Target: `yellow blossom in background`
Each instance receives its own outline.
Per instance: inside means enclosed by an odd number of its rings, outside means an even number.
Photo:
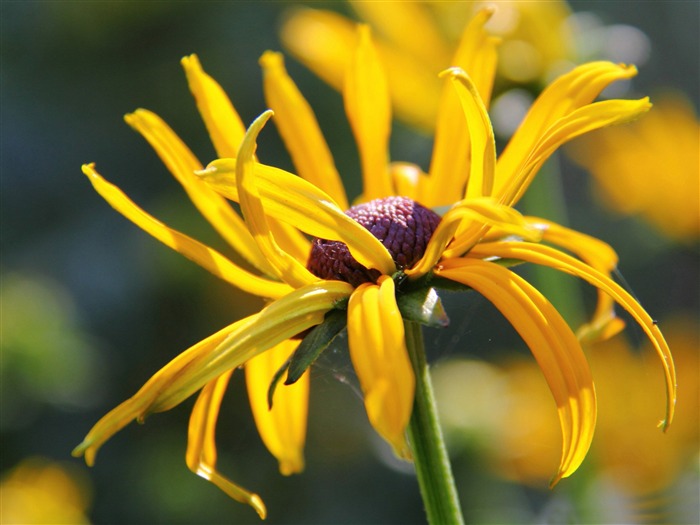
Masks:
[[[697,467],[700,437],[700,337],[697,320],[679,316],[663,323],[669,342],[673,346],[679,381],[677,418],[672,431],[665,434],[658,432],[650,420],[649,409],[660,404],[653,392],[664,380],[653,367],[653,350],[646,344],[637,350],[621,337],[588,346],[586,351],[596,383],[596,390],[600,402],[596,438],[591,448],[589,466],[596,475],[609,477],[622,492],[632,499],[669,489],[681,476]],[[533,486],[540,486],[550,477],[551,467],[557,460],[556,450],[560,437],[551,423],[554,413],[549,393],[542,383],[540,370],[529,361],[520,359],[497,365],[474,360],[457,359],[440,364],[434,376],[438,397],[448,434],[454,442],[473,436],[481,449],[486,451],[496,471],[506,478]],[[473,399],[475,406],[460,414],[461,399]]]
[[[397,118],[426,131],[434,130],[440,95],[445,86],[436,75],[448,67],[461,66],[460,50],[465,44],[463,31],[466,25],[488,2],[455,2],[349,1],[360,19],[371,26],[376,35],[377,47],[385,65],[394,110]],[[568,69],[573,61],[573,44],[565,22],[571,13],[566,1],[552,0],[543,2],[499,1],[492,17],[486,27],[492,39],[501,41],[498,51],[498,75],[506,83],[526,84],[531,83],[545,84],[557,73]],[[281,32],[282,41],[291,54],[336,89],[341,90],[347,65],[353,51],[355,36],[355,22],[333,11],[307,8],[295,8],[287,13]],[[489,101],[489,94],[482,93],[485,103]]]
[[[664,94],[657,99],[653,109],[645,118],[627,126],[607,129],[581,139],[567,149],[574,159],[591,172],[595,181],[595,188],[602,202],[615,212],[642,218],[667,236],[684,243],[695,243],[700,236],[700,123],[690,102],[680,95]]]
[[[485,107],[493,86],[496,58],[494,41],[483,29],[492,11],[480,11],[464,30],[459,65],[442,73],[446,87],[440,100],[434,156],[427,172],[415,165],[389,163],[388,143],[391,126],[391,88],[368,26],[358,26],[343,88],[345,108],[357,144],[362,168],[363,194],[353,200],[346,194],[332,156],[310,106],[286,72],[281,54],[267,51],[260,59],[269,108],[246,131],[229,99],[193,55],[182,60],[193,96],[220,158],[204,168],[174,132],[158,116],[141,108],[125,119],[149,141],[200,211],[252,268],[243,268],[213,249],[161,223],[139,207],[87,163],[82,169],[100,195],[136,225],[230,284],[267,301],[262,311],[231,324],[186,350],[161,369],[135,395],[101,418],[74,452],[92,464],[101,445],[128,423],[172,408],[199,391],[190,421],[186,459],[188,467],[238,500],[252,505],[263,518],[267,512],[260,497],[232,483],[216,470],[215,426],[222,397],[234,369],[244,365],[251,404],[260,435],[285,475],[302,470],[308,398],[308,365],[297,367],[317,345],[327,344],[347,324],[349,353],[361,386],[369,422],[400,458],[412,459],[406,432],[413,404],[415,379],[405,341],[416,334],[417,323],[445,324],[434,287],[473,288],[491,301],[521,335],[536,359],[557,406],[563,441],[553,484],[574,472],[583,461],[593,437],[597,412],[593,378],[577,337],[546,298],[505,263],[516,261],[545,265],[578,276],[603,292],[592,322],[599,336],[618,331],[613,302],[626,309],[650,339],[664,367],[667,398],[665,426],[671,423],[675,400],[675,374],[670,352],[661,332],[637,301],[609,277],[617,261],[613,250],[602,242],[543,219],[522,216],[513,208],[547,158],[562,144],[594,129],[630,120],[649,110],[648,99],[593,101],[609,83],[635,75],[635,68],[601,61],[583,65],[558,78],[542,93],[502,154],[496,158],[493,130]],[[272,113],[298,175],[258,162],[256,140]],[[427,294],[419,309],[406,309],[405,297],[417,292]],[[284,371],[291,386],[273,386]],[[442,217],[430,209],[447,207]],[[225,199],[239,204],[239,215]]]
[[[79,474],[73,467],[38,457],[26,459],[5,474],[0,482],[0,522],[4,524],[41,525],[51,524],[76,525],[88,524],[90,522],[86,515],[91,499],[87,479]]]
[[[592,450],[592,457],[601,470],[610,473],[626,493],[639,495],[659,491],[670,486],[684,472],[697,467],[700,439],[700,329],[697,318],[679,316],[663,322],[664,330],[673,346],[678,375],[678,416],[672,432],[665,434],[655,432],[646,425],[646,412],[660,401],[651,392],[661,385],[662,378],[652,368],[653,350],[645,343],[641,349],[631,348],[620,338],[593,345],[587,353],[597,379],[597,390],[601,403],[599,418],[599,438]]]

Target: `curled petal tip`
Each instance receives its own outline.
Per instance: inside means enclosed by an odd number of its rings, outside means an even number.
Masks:
[[[195,54],[191,54],[185,56],[181,58],[181,65],[185,67],[189,66],[191,62],[192,63],[198,64],[199,63],[198,56]]]
[[[257,494],[253,494],[250,498],[249,504],[253,507],[258,514],[261,519],[264,520],[266,519],[267,512],[263,501]]]
[[[440,72],[438,75],[441,79],[448,75],[452,77],[461,76],[468,76],[466,72],[461,68],[457,66],[452,66]]]
[[[194,173],[197,176],[202,177],[215,174],[218,170],[217,171],[217,166],[213,163],[211,164],[210,164],[205,168],[201,170],[195,170]]]
[[[88,176],[94,176],[95,172],[94,170],[95,168],[95,164],[96,163],[92,162],[90,163],[86,163],[81,166],[81,169],[84,174]]]
[[[549,485],[549,489],[553,489],[564,476],[562,472],[559,472],[550,480]]]

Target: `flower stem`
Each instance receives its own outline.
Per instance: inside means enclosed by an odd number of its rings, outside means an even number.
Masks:
[[[449,460],[438,419],[436,406],[426,360],[421,327],[418,323],[406,321],[405,326],[406,344],[416,378],[415,400],[408,433],[421,494],[425,506],[429,524],[434,525],[462,524],[463,520]]]

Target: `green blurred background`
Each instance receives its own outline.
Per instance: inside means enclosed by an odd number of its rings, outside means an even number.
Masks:
[[[79,170],[82,163],[95,161],[100,172],[158,218],[210,244],[222,246],[145,142],[124,123],[120,116],[141,106],[163,116],[204,163],[215,157],[178,62],[182,56],[197,52],[205,69],[224,86],[246,123],[265,110],[257,58],[267,49],[282,50],[277,35],[281,16],[289,2],[13,2],[4,0],[1,5],[1,167],[2,373],[0,470],[5,478],[27,458],[37,456],[61,463],[86,491],[86,513],[92,523],[256,523],[256,514],[189,472],[184,463],[187,423],[192,402],[122,431],[102,448],[95,468],[89,469],[69,453],[99,417],[135,392],[164,363],[189,345],[260,306],[148,237],[105,205]],[[242,375],[232,382],[218,425],[219,465],[232,479],[261,494],[269,509],[268,523],[424,523],[424,516],[416,481],[409,469],[395,463],[368,424],[349,362],[340,344],[314,368],[305,473],[284,479],[258,438],[247,403]],[[560,158],[570,226],[610,242],[620,252],[622,273],[642,303],[661,322],[681,313],[692,320],[696,344],[699,297],[697,238],[680,245],[641,221],[614,214],[595,200],[585,171]],[[647,35],[651,50],[627,96],[644,95],[669,86],[682,91],[699,107],[699,2],[591,2],[569,2],[574,12],[593,12],[604,24],[630,24]],[[598,514],[587,515],[581,489],[594,466],[588,466],[553,492],[504,480],[489,468],[468,438],[452,452],[465,513],[469,520],[485,523],[585,522]],[[495,362],[513,352],[524,354],[523,344],[489,304],[477,297],[448,299],[453,325],[444,332],[427,332],[437,365],[464,356]],[[286,66],[313,106],[352,196],[359,192],[356,152],[338,94],[289,57]],[[396,123],[391,158],[427,164],[432,141]],[[676,521],[697,519],[697,455],[680,484],[690,490],[690,501],[675,494]],[[291,169],[289,158],[271,126],[258,149],[267,163]],[[313,5],[352,14],[343,3],[317,1]],[[644,336],[633,326],[624,335],[636,346]],[[647,418],[653,427],[658,409]]]

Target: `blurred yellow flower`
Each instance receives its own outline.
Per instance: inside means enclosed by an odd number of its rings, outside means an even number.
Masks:
[[[90,523],[86,513],[89,507],[91,498],[87,479],[68,466],[39,457],[32,457],[24,460],[5,475],[0,483],[0,522],[4,524],[40,525],[51,524],[79,525]]]
[[[191,415],[186,464],[232,497],[253,506],[263,518],[266,510],[260,497],[230,482],[217,471],[214,434],[221,399],[233,370],[244,364],[254,417],[264,442],[279,461],[285,475],[303,469],[302,444],[306,426],[308,373],[315,351],[325,346],[347,323],[349,350],[372,427],[404,458],[412,456],[405,435],[414,401],[415,379],[406,347],[417,322],[442,325],[445,318],[433,287],[471,288],[488,297],[526,341],[543,372],[558,408],[563,437],[560,465],[551,483],[572,474],[583,461],[593,436],[597,406],[590,370],[577,338],[553,306],[505,262],[522,261],[558,268],[585,280],[605,293],[592,323],[603,335],[622,327],[614,320],[613,300],[632,314],[655,346],[667,376],[666,426],[673,417],[675,379],[671,355],[659,329],[632,296],[608,277],[617,259],[609,245],[536,217],[522,217],[513,207],[547,158],[565,141],[605,125],[624,122],[648,110],[648,99],[592,102],[605,85],[636,74],[634,68],[599,61],[575,69],[553,82],[534,105],[503,154],[496,160],[493,133],[482,94],[491,92],[496,57],[492,41],[483,30],[490,11],[479,12],[465,32],[464,62],[469,73],[455,67],[442,73],[449,81],[441,105],[433,163],[427,174],[416,165],[389,164],[390,94],[383,65],[367,26],[360,25],[343,92],[345,107],[359,149],[364,193],[345,214],[349,201],[314,113],[285,70],[281,54],[267,51],[261,58],[266,99],[299,176],[261,163],[254,156],[258,134],[272,114],[267,110],[246,130],[222,89],[201,67],[195,55],[182,59],[192,92],[220,159],[205,169],[168,126],[150,111],[140,110],[125,117],[150,142],[201,212],[256,271],[247,271],[212,249],[152,218],[96,172],[91,163],[82,168],[100,195],[136,225],[239,289],[267,299],[268,305],[255,315],[239,320],[184,351],[151,378],[138,393],[99,420],[74,452],[92,465],[100,445],[133,420],[170,409],[201,389]],[[286,369],[288,381],[303,389],[274,388]],[[424,299],[416,308],[405,303],[418,292]],[[239,203],[242,219],[223,197]],[[580,259],[539,242],[553,244],[578,255]],[[449,206],[442,218],[429,208]],[[269,410],[268,392],[274,390],[275,402]]]
[[[350,0],[350,4],[360,18],[371,26],[377,35],[377,48],[387,69],[387,81],[390,87],[393,107],[398,118],[421,129],[433,131],[439,109],[438,103],[443,86],[436,76],[439,72],[449,67],[464,67],[460,50],[468,36],[463,32],[468,23],[488,2],[440,2],[420,1],[412,2],[390,1],[372,2]],[[493,36],[491,41],[503,40],[497,51],[499,60],[490,64],[498,69],[499,77],[507,84],[546,83],[557,73],[569,68],[573,60],[573,44],[565,22],[571,13],[565,1],[529,2],[503,0],[497,3],[493,15],[486,28]],[[282,27],[281,38],[288,51],[330,85],[341,91],[347,66],[352,56],[355,38],[355,22],[333,11],[296,7],[287,14]],[[485,103],[489,102],[490,94],[482,93]]]
[[[653,393],[663,382],[661,375],[651,369],[653,350],[646,343],[640,350],[631,348],[625,339],[619,337],[589,346],[587,354],[596,382],[596,391],[600,402],[597,429],[597,439],[592,443],[589,463],[593,471],[614,481],[617,487],[631,499],[666,490],[697,461],[700,438],[700,366],[698,350],[700,343],[697,321],[686,317],[677,317],[664,323],[669,342],[673,346],[679,386],[678,406],[673,430],[665,434],[656,431],[648,415],[650,407],[658,406],[660,401]],[[485,437],[477,442],[485,448],[497,471],[509,479],[535,486],[539,485],[550,476],[551,466],[557,462],[556,448],[560,438],[550,422],[553,416],[550,394],[542,384],[540,370],[529,361],[520,359],[501,365],[461,359],[442,364],[435,375],[436,389],[447,429],[456,441],[464,433]],[[470,414],[476,421],[461,417],[455,399],[477,399],[479,407],[470,408]],[[476,381],[463,380],[470,371]],[[480,382],[488,378],[489,392]]]
[[[610,208],[622,214],[641,217],[667,236],[684,243],[695,243],[700,236],[700,123],[690,102],[681,95],[661,95],[647,116],[628,126],[606,129],[577,141],[567,149],[576,161],[590,171],[594,178],[597,192],[603,202]]]

